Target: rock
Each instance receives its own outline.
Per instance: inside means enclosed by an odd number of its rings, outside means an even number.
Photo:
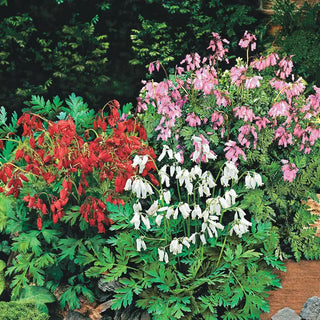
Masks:
[[[115,281],[110,281],[106,282],[103,278],[101,278],[98,283],[98,286],[101,291],[106,292],[115,292],[115,290],[122,287],[121,283],[119,281],[113,280]]]
[[[66,316],[64,320],[90,320],[90,318],[85,317],[85,316],[78,312],[74,311],[68,311]]]
[[[141,310],[134,310],[134,308],[130,307],[122,310],[117,310],[115,314],[114,320],[151,320],[151,319],[148,313]]]
[[[290,308],[287,307],[280,310],[274,315],[271,318],[271,320],[301,320],[300,316],[298,316],[294,310]]]
[[[320,297],[317,297],[315,296],[308,299],[307,300],[304,305],[300,314],[301,318],[304,320],[316,320],[320,319],[319,314],[320,316]]]

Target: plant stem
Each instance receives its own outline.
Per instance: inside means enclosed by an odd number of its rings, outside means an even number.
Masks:
[[[227,233],[226,233],[224,241],[221,249],[220,252],[216,266],[216,269],[219,265],[220,261],[222,257],[223,252],[226,244],[227,237]],[[228,233],[228,230],[227,231]]]

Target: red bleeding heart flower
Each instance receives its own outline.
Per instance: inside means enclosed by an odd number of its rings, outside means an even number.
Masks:
[[[120,121],[120,103],[113,99],[108,105],[111,109],[108,115],[104,114],[103,108],[95,117],[93,123],[93,128],[88,128],[82,136],[78,134],[74,120],[70,117],[54,122],[33,114],[26,113],[21,116],[16,124],[23,126],[23,135],[25,137],[14,152],[14,159],[0,166],[0,191],[9,196],[19,197],[21,190],[26,186],[34,191],[33,195],[24,196],[23,199],[30,215],[36,214],[35,218],[39,231],[42,227],[44,216],[52,219],[53,223],[57,224],[66,213],[80,207],[79,213],[84,220],[91,226],[97,227],[98,232],[104,232],[113,222],[108,216],[106,203],[125,205],[121,197],[127,180],[137,172],[137,168],[132,167],[134,155],[146,155],[150,158],[145,165],[142,175],[150,180],[155,184],[159,184],[152,173],[156,169],[151,159],[155,159],[154,151],[144,141],[146,137],[146,131],[138,120],[129,116],[123,117]]]

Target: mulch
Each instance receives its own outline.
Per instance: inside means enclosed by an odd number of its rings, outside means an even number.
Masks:
[[[282,288],[271,292],[269,299],[270,307],[270,313],[264,314],[261,316],[261,320],[270,320],[272,315],[273,315],[282,308],[288,307],[294,310],[298,315],[301,311],[303,306],[307,299],[313,296],[316,296],[320,297],[320,261],[308,261],[304,260],[299,262],[291,261],[286,261],[285,265],[288,271],[284,272],[277,272],[282,284]]]

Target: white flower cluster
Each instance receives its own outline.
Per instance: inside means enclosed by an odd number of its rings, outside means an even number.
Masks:
[[[254,189],[258,186],[259,187],[263,185],[262,179],[260,175],[254,172],[255,173],[252,173],[248,172],[245,179],[245,187],[248,189]]]
[[[153,191],[151,186],[149,182],[148,182],[144,179],[142,177],[136,176],[134,180],[130,179],[126,180],[125,190],[131,190],[133,194],[137,196],[137,198],[141,198],[144,199],[148,196],[153,194]],[[139,173],[140,175],[143,171],[148,160],[148,156],[142,156],[136,155],[133,162],[132,167],[139,167]]]
[[[238,170],[234,162],[230,161],[227,161],[225,164],[224,171],[223,169],[223,174],[220,181],[221,181],[221,184],[226,187],[229,186],[229,182],[230,180],[234,180],[236,183],[238,180]]]
[[[171,165],[165,165],[159,170],[159,174],[161,186],[159,189],[159,196],[148,209],[143,209],[139,199],[144,199],[148,196],[153,194],[151,184],[146,180],[138,176],[128,180],[125,187],[126,190],[131,190],[138,200],[133,206],[134,215],[131,221],[135,229],[140,229],[142,223],[147,231],[151,229],[152,224],[158,228],[162,226],[165,227],[164,221],[172,219],[176,220],[180,217],[185,220],[187,219],[199,221],[200,230],[194,232],[189,236],[175,237],[170,243],[163,247],[158,248],[158,252],[159,260],[168,263],[169,259],[169,253],[176,255],[180,254],[184,247],[189,248],[191,244],[195,244],[199,238],[203,245],[207,243],[208,238],[218,237],[218,230],[224,230],[225,226],[221,224],[223,212],[229,211],[235,212],[233,222],[231,223],[230,236],[234,233],[240,237],[249,230],[252,223],[245,219],[246,213],[240,208],[236,206],[236,200],[238,196],[235,190],[231,188],[225,191],[224,195],[214,196],[214,190],[216,183],[212,173],[208,171],[203,172],[200,166],[196,165],[190,170],[181,167],[179,161],[180,161],[179,154],[175,153],[168,146],[164,146],[163,150],[158,160],[159,162],[167,155],[170,160],[175,163]],[[229,161],[225,163],[222,176],[220,181],[224,187],[228,187],[230,180],[238,182],[238,170],[235,163]],[[188,198],[193,199],[190,203],[185,202],[175,203],[171,202],[170,180],[175,180],[179,188],[184,187],[187,192]],[[256,173],[248,173],[245,179],[245,187],[248,189],[253,189],[257,186],[263,185],[262,180],[260,175]],[[139,166],[139,172],[142,172],[148,159],[137,155],[134,160],[133,166]],[[146,250],[146,245],[142,237],[136,239],[137,251]],[[196,197],[205,198],[202,206],[195,201]]]

